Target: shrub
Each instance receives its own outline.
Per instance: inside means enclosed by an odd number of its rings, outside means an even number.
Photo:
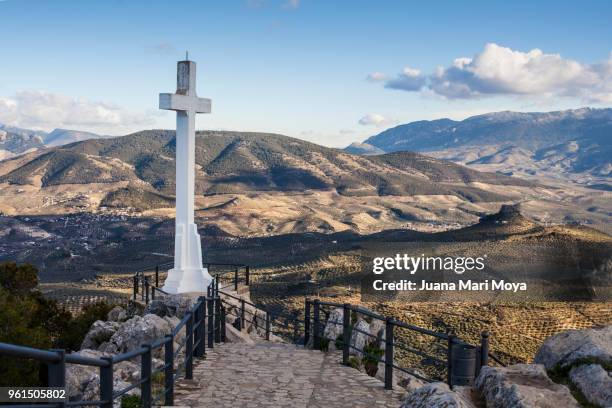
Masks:
[[[142,401],[140,397],[136,395],[126,395],[122,397],[121,402],[121,408],[140,408],[142,405]]]
[[[85,335],[94,321],[105,319],[108,312],[113,306],[103,302],[87,306],[83,309],[83,313],[76,317],[55,301],[47,299],[36,289],[38,282],[36,267],[27,264],[19,265],[13,262],[0,263],[0,342],[16,344],[40,349],[59,348],[70,350],[78,350]],[[45,382],[46,370],[40,370],[41,363],[31,360],[0,356],[0,386],[42,386]]]
[[[329,348],[329,346],[330,340],[326,338],[321,338],[320,341],[319,349],[324,352],[327,352]]]
[[[61,334],[55,343],[56,347],[68,350],[75,351],[80,349],[80,346],[85,336],[94,322],[98,320],[105,320],[108,313],[115,305],[103,301],[87,305],[83,308],[82,313],[70,320],[67,326],[68,326]]]
[[[364,348],[363,352],[364,354],[362,359],[365,370],[367,374],[373,377],[375,376],[378,369],[378,365],[380,358],[384,355],[384,350],[374,344],[367,344]]]
[[[349,366],[353,368],[358,369],[361,367],[361,362],[358,358],[354,357],[350,357],[348,363]]]

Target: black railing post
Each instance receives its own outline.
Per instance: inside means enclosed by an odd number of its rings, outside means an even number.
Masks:
[[[152,396],[152,361],[151,344],[144,344],[140,346],[147,350],[141,355],[141,399],[143,408],[150,408],[152,401],[151,394]]]
[[[241,298],[241,309],[240,314],[241,312],[240,319],[240,329],[242,330],[245,326],[245,300]]]
[[[205,341],[206,341],[204,328],[205,322],[204,316],[205,312],[206,305],[206,301],[205,297],[201,296],[197,298],[200,303],[197,309],[194,318],[194,324],[198,324],[195,335],[197,345],[195,349],[194,355],[199,358],[203,357],[205,353]]]
[[[218,297],[219,295],[219,275],[218,273],[215,277],[215,282],[213,286],[213,295],[214,297]]]
[[[307,347],[307,345],[310,339],[310,314],[311,304],[310,300],[306,299],[305,302],[305,310],[304,331],[304,346]]]
[[[389,390],[393,390],[393,382],[394,348],[394,326],[391,318],[387,316],[385,323],[385,372],[384,377],[385,389]]]
[[[174,338],[172,335],[166,335],[165,352],[165,365],[164,369],[165,389],[165,405],[170,406],[174,405],[174,352],[173,348]]]
[[[220,344],[221,340],[221,302],[219,297],[214,298],[215,306],[215,342]]]
[[[108,365],[100,368],[100,402],[101,400],[100,408],[113,408],[113,365],[111,357],[102,357],[102,359],[107,361]]]
[[[245,285],[248,286],[250,285],[250,267],[248,264],[245,269]]]
[[[138,288],[138,276],[136,273],[133,277],[133,299],[135,302],[137,298]]]
[[[239,270],[236,266],[234,273],[234,291],[238,292],[238,272]]]
[[[480,371],[480,367],[488,365],[489,355],[489,334],[487,331],[483,331],[481,334],[480,358],[480,366],[478,369],[478,373]]]
[[[320,349],[320,308],[319,299],[315,299],[313,303],[314,303],[314,309],[313,326],[314,324],[313,348],[317,350]]]
[[[351,333],[351,305],[346,302],[343,306],[343,364],[348,366],[349,362],[350,343]]]
[[[214,300],[212,297],[207,299],[208,307],[208,347],[213,349],[214,345]]]
[[[48,377],[47,386],[50,387],[62,387],[62,388],[66,386],[65,375],[65,350],[61,349],[52,349],[51,351],[57,353],[60,358],[59,362],[48,363]],[[65,402],[60,402],[58,407],[62,408],[65,406]]]
[[[447,356],[447,382],[449,386],[452,386],[452,352],[454,341],[455,335],[453,334],[448,334]]]
[[[149,281],[149,277],[145,276],[144,278],[145,292],[145,304],[148,304],[149,302],[149,287],[150,289]]]
[[[145,287],[145,275],[143,274],[141,279],[142,283],[141,298],[142,301],[144,301],[145,297],[144,299],[145,293],[144,295]]]
[[[193,314],[190,310],[187,314],[189,317],[186,323],[186,340],[185,363],[185,379],[193,379],[193,319],[194,321]]]
[[[60,357],[59,361],[47,364],[48,374],[47,387],[65,387],[65,350],[61,349],[51,349],[50,351],[54,352]]]
[[[271,328],[270,314],[267,312],[266,312],[265,331],[265,337],[268,342],[270,340]]]
[[[159,287],[159,265],[156,265],[155,270],[155,286],[158,287]]]
[[[293,343],[297,344],[299,339],[299,328],[297,318],[293,322]]]
[[[226,326],[225,322],[226,316],[226,311],[225,307],[222,306],[221,309],[221,341],[224,342],[226,341]]]

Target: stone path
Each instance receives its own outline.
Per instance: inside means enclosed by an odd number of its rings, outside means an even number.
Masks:
[[[252,408],[267,407],[324,407],[328,408],[347,407],[399,407],[402,391],[385,391],[382,382],[355,369],[339,364],[338,354],[320,352],[289,344],[263,342],[252,345],[233,343],[217,344],[213,350],[207,349],[206,360],[200,360],[194,368],[193,381],[183,380],[178,383],[175,390],[175,406],[204,407]]]

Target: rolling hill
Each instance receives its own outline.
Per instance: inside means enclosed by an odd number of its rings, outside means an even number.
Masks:
[[[502,185],[528,186],[529,182],[500,175],[475,171],[459,165],[409,152],[367,157],[356,156],[314,144],[280,135],[255,133],[215,132],[198,132],[196,147],[197,178],[195,191],[200,194],[276,191],[334,190],[345,196],[378,195],[434,194],[453,195],[473,202],[486,201],[505,201],[505,196],[469,185],[474,182]],[[174,193],[175,176],[174,171],[175,141],[173,132],[151,130],[117,138],[88,140],[50,149],[27,160],[12,170],[0,175],[0,183],[23,185],[39,183],[43,187],[68,184],[131,182],[141,188],[169,195]]]

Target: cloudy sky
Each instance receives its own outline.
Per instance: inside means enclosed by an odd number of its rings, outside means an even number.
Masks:
[[[458,119],[481,113],[500,110],[543,111],[591,106],[612,107],[612,1],[489,1],[453,2],[290,0],[180,1],[138,0],[0,0],[0,123],[46,130],[61,127],[117,135],[147,128],[173,128],[174,114],[157,110],[157,93],[175,90],[175,61],[183,58],[186,49],[198,65],[198,94],[213,99],[213,114],[198,117],[197,128],[276,132],[331,146],[343,146],[355,140],[360,141],[391,126],[409,121],[447,117]]]

